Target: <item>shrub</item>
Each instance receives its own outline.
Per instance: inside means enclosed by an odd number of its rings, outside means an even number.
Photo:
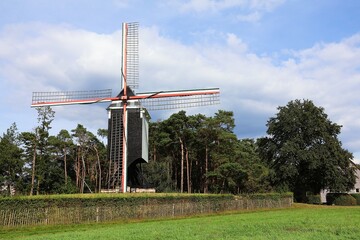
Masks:
[[[333,205],[336,198],[340,196],[345,194],[346,196],[346,193],[327,193],[326,196],[326,201],[327,205]]]
[[[346,193],[328,193],[326,196],[327,204],[330,205],[331,205],[348,206],[356,205],[356,199],[350,195]]]
[[[315,204],[319,205],[322,204],[320,195],[308,195],[307,198],[307,203],[310,204]]]
[[[352,194],[349,194],[356,199],[356,204],[359,205],[360,205],[360,194],[359,193],[355,194],[356,193]]]
[[[350,195],[341,195],[343,196],[339,196],[336,200],[335,198],[334,204],[336,205],[343,206],[351,206],[356,205],[356,199]]]

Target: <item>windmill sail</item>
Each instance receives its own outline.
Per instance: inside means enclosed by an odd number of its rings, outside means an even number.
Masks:
[[[210,89],[196,89],[192,90],[170,91],[165,91],[149,93],[140,93],[135,96],[136,98],[140,99],[141,104],[148,110],[161,110],[182,108],[195,107],[213,105],[221,103],[219,97],[220,93],[218,88],[212,88]]]
[[[77,104],[85,104],[101,102],[107,102],[112,101],[111,94],[112,96],[112,89],[106,89],[104,90],[78,91],[65,91],[43,92],[33,92],[32,97],[32,102],[31,107],[52,106],[66,105]]]
[[[139,86],[139,56],[138,49],[139,45],[138,34],[138,30],[139,24],[135,22],[133,23],[128,23],[123,25],[123,32],[125,33],[123,37],[123,54],[126,56],[123,56],[123,64],[122,62],[123,67],[122,74],[126,81],[126,84],[123,83],[122,87],[128,86],[132,89],[137,89]]]

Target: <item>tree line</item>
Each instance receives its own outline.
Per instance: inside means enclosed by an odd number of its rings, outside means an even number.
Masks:
[[[149,163],[142,165],[143,174],[148,187],[154,187],[159,192],[249,193],[275,191],[293,191],[298,201],[304,201],[307,194],[318,194],[320,190],[326,188],[335,191],[346,191],[352,188],[356,180],[355,175],[356,166],[351,162],[353,155],[343,147],[337,136],[340,134],[341,126],[331,122],[322,107],[316,107],[311,100],[295,100],[280,108],[275,116],[270,118],[267,124],[267,136],[257,139],[239,139],[234,132],[235,122],[233,112],[220,110],[211,117],[201,114],[187,115],[185,111],[180,111],[161,121],[150,122],[149,133]],[[0,179],[2,194],[8,195],[13,187],[17,194],[30,195],[34,194],[99,192],[102,188],[106,188],[110,177],[106,146],[101,140],[107,136],[107,130],[99,129],[95,135],[79,124],[72,130],[62,130],[56,135],[50,135],[51,124],[56,113],[49,107],[36,108],[38,113],[37,125],[32,132],[18,132],[15,122],[0,138]]]

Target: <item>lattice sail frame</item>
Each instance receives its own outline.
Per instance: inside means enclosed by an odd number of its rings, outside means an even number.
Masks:
[[[127,61],[125,66],[123,62],[123,67],[126,66],[126,67],[125,74],[126,85],[133,89],[138,89],[139,85],[139,50],[138,52],[139,46],[139,25],[136,21],[132,23],[128,23],[123,25],[123,32],[125,32],[125,39],[123,39],[123,46],[126,48],[122,50],[125,52],[126,56],[122,61]],[[122,84],[122,88],[125,86]]]
[[[213,88],[209,89],[203,89],[175,91],[166,91],[151,93],[142,93],[136,94],[140,99],[142,106],[149,110],[164,110],[171,109],[184,108],[204,106],[215,105],[220,103],[220,92],[218,88]],[[141,96],[145,96],[147,95],[149,96],[144,98]]]
[[[127,97],[127,100],[139,100],[142,106],[143,107],[149,110],[161,110],[194,107],[220,104],[220,92],[218,88],[211,88],[209,89],[197,89],[177,91],[165,91],[155,92],[139,93],[136,95]],[[79,104],[88,104],[102,102],[110,102],[122,100],[120,97],[111,97],[112,89],[103,89],[105,90],[81,91],[67,91],[45,92],[33,92],[31,107],[52,106]]]
[[[66,105],[75,104],[84,104],[100,102],[104,102],[111,101],[112,89],[103,89],[105,90],[100,90],[78,91],[65,91],[43,92],[33,92],[32,97],[32,102],[31,107],[48,106]]]

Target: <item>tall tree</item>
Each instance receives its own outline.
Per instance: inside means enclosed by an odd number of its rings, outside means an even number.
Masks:
[[[60,151],[62,152],[64,165],[64,173],[65,185],[67,185],[68,181],[68,177],[67,168],[68,168],[67,164],[68,160],[67,156],[69,155],[69,152],[73,145],[73,144],[70,133],[66,130],[62,129],[58,134],[56,138],[57,138],[57,145]]]
[[[38,194],[42,191],[47,192],[51,187],[46,183],[49,179],[52,172],[48,170],[52,169],[51,168],[55,170],[56,168],[52,168],[51,164],[55,164],[54,163],[51,158],[50,146],[48,142],[50,134],[49,131],[51,128],[51,124],[55,117],[55,113],[50,106],[40,107],[36,108],[38,115],[37,119],[38,121],[38,126],[36,129],[36,135],[38,136],[37,151],[36,167],[37,185],[36,193]]]
[[[171,132],[166,131],[166,121],[158,121],[156,122],[150,122],[149,127],[149,164],[144,165],[143,169],[145,178],[147,182],[150,186],[155,187],[157,192],[170,192],[176,190],[176,181],[174,178],[173,180],[174,166],[178,160],[173,157],[174,154],[173,141],[171,137]]]
[[[35,180],[36,174],[36,161],[37,153],[38,139],[37,130],[34,131],[36,132],[22,132],[20,136],[21,141],[25,152],[25,160],[27,163],[31,168],[31,184],[29,192],[30,197],[34,192],[35,183],[36,179]]]
[[[89,151],[91,155],[95,156],[95,161],[90,162],[92,171],[91,172],[92,176],[90,179],[94,181],[95,181],[95,192],[101,192],[101,188],[103,183],[103,176],[102,178],[103,167],[101,166],[106,165],[106,164],[104,160],[106,160],[107,152],[106,147],[94,134],[90,133],[89,134],[90,138]],[[107,133],[107,131],[103,131],[99,129],[97,134],[101,137],[106,135],[103,134]]]
[[[69,193],[76,192],[73,183],[69,177],[69,170],[71,171],[72,167],[73,151],[75,147],[70,134],[67,130],[62,129],[56,136],[50,136],[48,142],[49,146],[52,150],[52,155],[51,160],[56,168],[52,171],[53,178],[57,178],[56,186],[52,186],[52,191],[63,193]],[[56,175],[61,173],[61,176],[56,176]]]
[[[180,150],[180,193],[184,192],[184,166],[187,148],[186,143],[186,138],[188,134],[188,130],[186,126],[188,121],[188,118],[185,111],[179,111],[181,112],[171,115],[170,117],[167,121],[166,119],[167,130],[173,134],[169,135],[173,137],[173,143],[179,142]]]
[[[5,195],[11,195],[11,189],[14,188],[16,189],[16,186],[22,175],[22,170],[24,162],[21,157],[22,151],[20,147],[19,139],[19,135],[17,131],[17,127],[14,122],[7,130],[0,139],[0,185],[4,185],[6,190]]]
[[[267,192],[271,190],[271,186],[268,180],[269,170],[261,160],[257,151],[257,145],[253,139],[243,139],[238,141],[237,147],[236,151],[237,161],[241,166],[242,169],[245,173],[240,186],[239,187],[239,192],[251,193],[260,192]]]
[[[79,124],[78,124],[76,128],[72,130],[72,135],[75,139],[75,143],[77,144],[77,148],[76,161],[75,167],[76,177],[76,185],[79,189],[81,194],[82,193],[84,192],[85,179],[86,173],[86,165],[85,161],[87,148],[90,138],[87,130],[83,125]]]
[[[76,161],[75,165],[76,179],[76,185],[83,194],[85,185],[90,192],[94,191],[96,192],[100,192],[103,181],[102,166],[107,164],[106,161],[106,148],[104,144],[92,133],[88,131],[82,124],[78,124],[76,128],[72,130],[72,136],[74,137],[74,141],[77,145]],[[105,131],[99,131],[100,135],[105,134]]]
[[[351,189],[354,185],[355,181],[354,168],[351,162],[353,158],[352,154],[342,147],[342,145],[337,136],[340,134],[341,126],[331,122],[322,107],[316,107],[311,100],[297,100],[289,102],[286,106],[278,108],[279,112],[267,122],[267,128],[268,137],[259,139],[259,149],[262,157],[273,171],[272,182],[279,188],[292,190],[297,201],[305,201],[307,191],[317,195],[321,189],[330,189],[334,191],[345,191]]]
[[[234,133],[233,130],[235,126],[235,121],[233,116],[233,112],[229,111],[219,110],[215,115],[212,120],[211,128],[212,126],[214,133],[214,144],[212,148],[210,153],[211,157],[211,161],[209,165],[209,171],[206,177],[207,177],[211,187],[208,189],[212,192],[218,192],[220,191],[225,192],[229,191],[228,185],[224,184],[223,173],[229,170],[232,171],[237,171],[237,166],[233,167],[235,166],[231,163],[235,163],[237,158],[235,154],[236,147],[237,141],[237,137]]]

